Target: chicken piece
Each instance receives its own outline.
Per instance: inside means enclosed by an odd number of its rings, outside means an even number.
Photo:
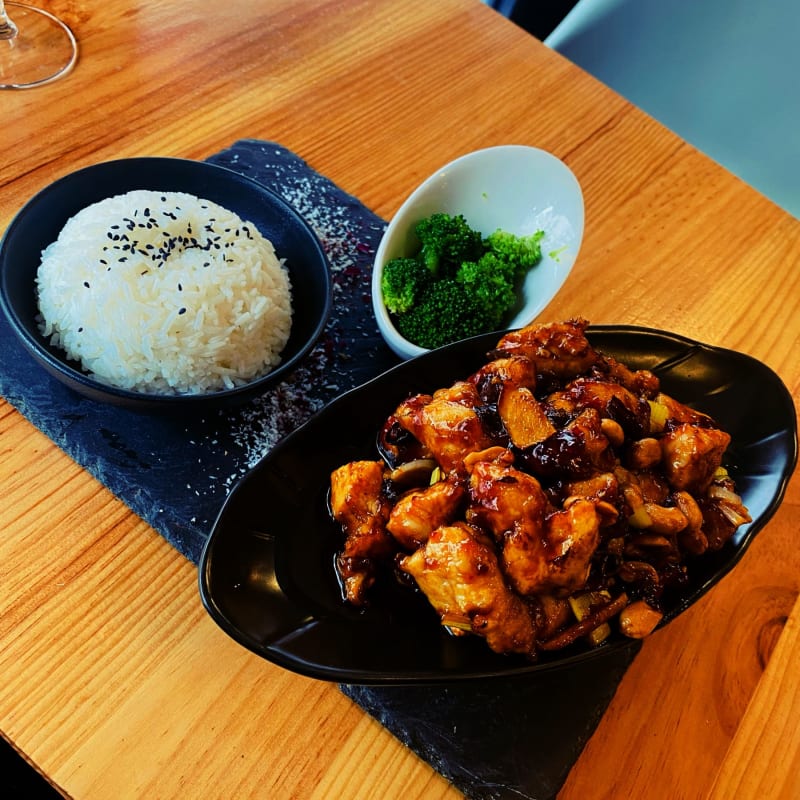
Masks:
[[[469,482],[469,503],[466,513],[466,520],[490,532],[498,542],[502,541],[504,534],[518,523],[537,528],[542,526],[548,505],[546,495],[537,479],[501,461],[488,462],[484,461],[473,464]]]
[[[435,459],[446,473],[454,472],[464,474],[463,459],[469,453],[485,449],[492,443],[475,410],[481,403],[473,384],[465,382],[459,382],[447,389],[439,390],[432,396],[418,395],[407,400],[399,406],[394,415],[401,426],[415,437]]]
[[[653,398],[654,402],[666,408],[666,419],[679,423],[686,423],[699,425],[712,428],[716,427],[711,417],[697,410],[693,409],[668,395],[662,392],[660,392]]]
[[[565,389],[549,396],[546,401],[554,408],[561,411],[573,412],[591,408],[596,409],[603,418],[609,418],[618,422],[627,433],[638,438],[649,430],[650,414],[650,407],[646,400],[640,398],[620,384],[609,381],[589,378],[578,378],[570,383]]]
[[[616,473],[610,472],[599,472],[585,479],[566,482],[562,493],[564,498],[574,496],[578,496],[593,500],[607,502],[615,505],[619,502],[620,484]]]
[[[400,560],[400,569],[412,576],[440,617],[443,624],[455,633],[470,632],[484,637],[489,647],[495,652],[534,655],[536,630],[532,615],[524,601],[511,591],[504,579],[491,541],[481,533],[465,523],[459,522],[449,526],[444,526],[432,532],[426,544],[411,555]]]
[[[386,527],[389,532],[406,549],[413,550],[426,542],[432,531],[453,521],[458,513],[467,490],[461,483],[449,479],[440,481],[426,488],[413,490],[402,496],[392,509]]]
[[[685,423],[680,424],[664,433],[661,439],[664,474],[673,488],[702,494],[710,486],[717,468],[721,466],[722,457],[731,440],[730,435],[722,430]]]
[[[389,558],[396,550],[393,541],[385,528],[391,506],[382,491],[384,467],[381,461],[354,461],[337,468],[331,475],[330,507],[333,518],[341,524],[345,537],[344,547],[337,556],[336,567],[342,581],[346,599],[356,605],[364,605],[366,592],[374,582],[376,562]]]
[[[600,541],[601,517],[592,501],[581,499],[573,501],[567,509],[550,514],[546,495],[538,481],[533,477],[503,463],[480,462],[474,465],[469,484],[470,500],[466,515],[468,521],[489,531],[502,546],[501,558],[505,572],[513,588],[522,594],[558,593],[567,594],[585,583],[591,559]]]
[[[634,394],[649,399],[654,398],[660,389],[660,381],[656,375],[648,370],[632,370],[611,356],[604,354],[603,359],[604,364],[603,371],[615,382],[619,383]]]
[[[550,478],[561,478],[572,480],[587,478],[597,471],[607,471],[614,467],[615,458],[609,441],[603,430],[601,417],[595,409],[590,408],[583,411],[566,425],[547,438],[532,447],[521,452],[518,457],[527,470],[538,476]]]
[[[538,527],[519,521],[507,535],[502,552],[502,561],[505,573],[514,589],[523,595],[536,594],[554,594],[558,596],[565,596],[583,587],[588,577],[592,558],[600,542],[600,530],[602,519],[593,502],[585,499],[576,499],[565,509],[554,513],[547,517],[543,526]]]
[[[509,332],[501,338],[496,347],[497,356],[523,355],[534,364],[537,374],[546,373],[554,375],[563,380],[567,380],[584,372],[602,362],[601,356],[591,345],[585,335],[585,330],[589,322],[581,318],[565,322],[542,325],[533,324],[518,330]]]
[[[496,403],[502,390],[506,388],[524,388],[533,391],[536,385],[536,371],[533,363],[528,359],[522,356],[510,356],[491,361],[471,376],[470,379],[484,403],[490,404]]]
[[[430,452],[404,427],[400,423],[393,413],[387,418],[378,435],[377,444],[379,452],[388,465],[397,466],[410,462],[432,458]],[[419,395],[410,400],[420,405],[430,401],[430,396]]]

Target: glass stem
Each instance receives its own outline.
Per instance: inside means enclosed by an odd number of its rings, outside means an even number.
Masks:
[[[16,37],[18,33],[17,27],[7,15],[5,8],[4,0],[0,0],[0,40],[10,40]]]

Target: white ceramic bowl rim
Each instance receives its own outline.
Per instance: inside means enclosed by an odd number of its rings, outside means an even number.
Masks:
[[[540,229],[546,231],[542,246],[543,260],[527,275],[523,285],[520,305],[506,327],[514,328],[526,325],[544,309],[565,282],[576,260],[583,236],[584,208],[582,192],[578,180],[564,162],[545,150],[525,145],[499,145],[467,153],[446,164],[419,185],[402,204],[388,225],[376,253],[372,279],[373,307],[379,329],[392,350],[403,359],[423,354],[428,350],[408,342],[398,333],[382,300],[380,285],[383,264],[392,259],[416,249],[419,245],[413,230],[417,221],[437,212],[462,213],[470,225],[486,235],[500,228],[522,236]]]

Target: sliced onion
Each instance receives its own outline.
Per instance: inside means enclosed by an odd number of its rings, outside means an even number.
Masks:
[[[719,485],[712,485],[708,491],[708,496],[713,499],[739,506],[743,505],[741,497],[726,487]]]
[[[744,514],[738,509],[733,507],[727,503],[719,503],[718,507],[720,511],[726,518],[730,522],[737,527],[751,521],[749,514]]]

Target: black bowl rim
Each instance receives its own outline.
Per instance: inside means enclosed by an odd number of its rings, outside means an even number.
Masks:
[[[205,161],[178,157],[156,156],[140,156],[128,158],[114,159],[91,164],[64,175],[40,189],[17,211],[0,239],[0,266],[6,243],[24,218],[40,204],[52,190],[97,171],[141,164],[185,165],[201,169],[247,186],[269,197],[272,202],[279,206],[307,232],[325,269],[322,274],[326,299],[323,311],[311,335],[292,357],[257,379],[233,388],[198,394],[181,394],[169,395],[129,390],[103,383],[92,378],[66,359],[60,359],[42,347],[41,343],[31,335],[7,297],[5,270],[0,275],[0,304],[12,329],[32,357],[52,375],[77,391],[97,401],[149,410],[185,409],[190,407],[213,405],[251,396],[267,389],[296,368],[318,341],[328,323],[333,305],[333,290],[329,260],[313,228],[284,198],[253,178],[226,167]]]

